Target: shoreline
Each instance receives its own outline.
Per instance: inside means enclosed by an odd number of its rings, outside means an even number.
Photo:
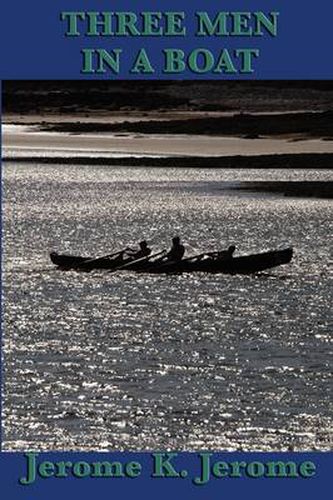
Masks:
[[[230,156],[206,156],[208,157],[196,156],[150,157],[149,156],[135,157],[102,157],[80,156],[55,156],[51,157],[41,156],[39,157],[26,155],[19,157],[3,157],[3,162],[12,162],[54,164],[65,164],[108,166],[152,167],[161,168],[165,167],[182,168],[221,168],[232,169],[251,168],[260,169],[275,168],[282,169],[286,168],[313,169],[333,169],[333,153],[307,153],[305,154],[282,154],[251,156],[244,156],[240,155]]]
[[[173,128],[175,121],[165,122],[149,121],[145,122],[101,123],[92,122],[82,123],[63,122],[28,125],[15,125],[4,123],[2,129],[3,156],[28,157],[40,157],[47,156],[76,158],[75,156],[87,157],[116,158],[123,155],[130,158],[138,156],[143,158],[152,157],[203,158],[204,163],[209,163],[210,158],[244,157],[249,156],[256,158],[263,155],[270,159],[274,156],[324,155],[333,154],[333,140],[320,137],[309,137],[303,133],[266,136],[259,136],[255,133],[241,136],[228,134],[220,135],[223,131],[215,127],[222,119],[209,119],[214,129],[213,133],[203,129],[191,131],[187,127],[189,120],[176,121],[178,125],[182,123],[181,128],[173,132],[169,127]],[[191,119],[190,122],[200,126],[208,121],[203,119]],[[150,129],[153,123],[152,133],[146,133],[143,123]],[[127,129],[133,127],[137,132],[127,132]],[[330,165],[325,162],[324,167],[333,167],[333,161]],[[124,132],[118,131],[124,127]],[[293,159],[291,166],[295,163]]]
[[[4,114],[2,121],[3,125],[18,125],[35,126],[41,132],[65,133],[78,135],[87,133],[100,134],[110,133],[115,134],[183,135],[192,135],[216,137],[233,137],[249,139],[278,138],[286,138],[291,141],[296,141],[310,139],[333,140],[333,110],[325,111],[273,112],[257,113],[227,112],[177,111],[162,113],[158,111],[143,113],[134,112],[124,113],[101,113],[92,117],[72,114],[66,116],[58,112],[42,115],[38,114],[34,115]]]
[[[144,119],[128,121],[128,120],[111,123],[106,121],[76,122],[59,122],[39,124],[40,130],[44,132],[62,132],[79,134],[84,133],[127,133],[157,135],[199,135],[224,137],[228,136],[249,139],[257,139],[271,137],[286,137],[297,140],[318,138],[325,140],[333,140],[333,110],[323,112],[310,112],[271,114],[255,114],[241,113],[230,115],[207,116],[197,115],[186,115],[181,119],[175,119],[171,116],[167,119],[160,117],[152,119],[148,116]]]

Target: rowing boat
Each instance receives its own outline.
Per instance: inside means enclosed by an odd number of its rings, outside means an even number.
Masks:
[[[63,255],[53,252],[50,255],[52,263],[64,270],[76,269],[83,270],[102,269],[115,270],[120,266],[125,267],[123,270],[139,272],[147,272],[157,274],[171,273],[194,272],[233,274],[252,274],[282,265],[287,264],[291,261],[293,253],[292,247],[282,250],[278,250],[243,256],[237,257],[232,257],[221,260],[214,259],[208,256],[201,259],[185,259],[179,262],[174,262],[148,261],[135,263],[131,264],[129,259],[121,262],[117,259],[102,258],[96,259],[86,257],[67,255]],[[128,263],[130,265],[123,266],[124,263]]]

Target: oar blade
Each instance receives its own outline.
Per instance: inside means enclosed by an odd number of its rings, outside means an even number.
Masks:
[[[108,271],[110,273],[116,272],[117,271],[124,270],[128,269],[129,270],[134,267],[139,263],[143,264],[150,261],[150,259],[157,257],[166,252],[164,250],[149,256],[142,257],[133,261],[128,262],[115,268]]]

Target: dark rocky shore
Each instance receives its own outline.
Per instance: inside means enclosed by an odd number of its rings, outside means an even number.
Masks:
[[[55,156],[49,157],[39,157],[37,162],[48,164],[73,164],[90,165],[113,166],[152,167],[166,167],[207,168],[296,168],[329,169],[333,167],[333,154],[329,153],[317,154],[289,154],[250,156],[225,156],[203,157],[189,156],[155,157],[104,157],[78,156],[72,157]],[[32,156],[20,156],[19,162],[36,162],[36,158]],[[17,158],[3,157],[3,161],[17,161]]]
[[[27,115],[46,114],[60,114],[64,117],[70,114],[83,115],[87,113],[92,118],[101,114],[121,111],[131,113],[135,112],[170,111],[219,112],[232,111],[237,113],[301,111],[325,111],[333,108],[333,81],[327,81],[226,81],[211,81],[207,80],[193,81],[106,81],[91,80],[85,81],[16,81],[3,81],[2,90],[3,95],[2,104],[4,114],[14,113]]]
[[[97,133],[184,134],[220,136],[234,136],[250,138],[283,135],[296,139],[311,138],[333,139],[333,81],[202,81],[198,82],[184,81],[135,81],[131,82],[121,81],[42,81],[4,81],[3,86],[3,110],[4,122],[19,123],[21,119],[26,123],[39,124],[42,130],[73,133]],[[114,121],[115,116],[123,119]]]
[[[75,133],[129,133],[152,134],[181,134],[244,137],[250,139],[266,136],[286,135],[297,136],[304,138],[314,138],[333,139],[333,111],[313,113],[290,113],[275,115],[268,114],[262,115],[238,114],[231,116],[181,119],[177,120],[158,120],[112,123],[90,122],[91,123],[73,122],[42,124],[40,128],[44,131]]]

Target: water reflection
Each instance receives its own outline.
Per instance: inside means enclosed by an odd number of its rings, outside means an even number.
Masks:
[[[258,178],[272,180],[273,171],[178,170],[71,167],[15,164],[5,165],[4,338],[6,382],[4,404],[4,449],[142,450],[159,449],[327,450],[331,448],[332,406],[331,294],[330,237],[332,226],[332,204],[328,200],[271,198],[263,195],[249,196],[221,191],[222,182]],[[90,255],[103,254],[145,238],[157,249],[165,247],[176,232],[183,235],[189,253],[235,242],[240,254],[293,245],[296,250],[293,264],[256,276],[183,275],[170,276],[122,274],[59,272],[48,261],[48,250],[55,250]],[[330,172],[274,171],[277,180],[299,179],[330,180]]]

